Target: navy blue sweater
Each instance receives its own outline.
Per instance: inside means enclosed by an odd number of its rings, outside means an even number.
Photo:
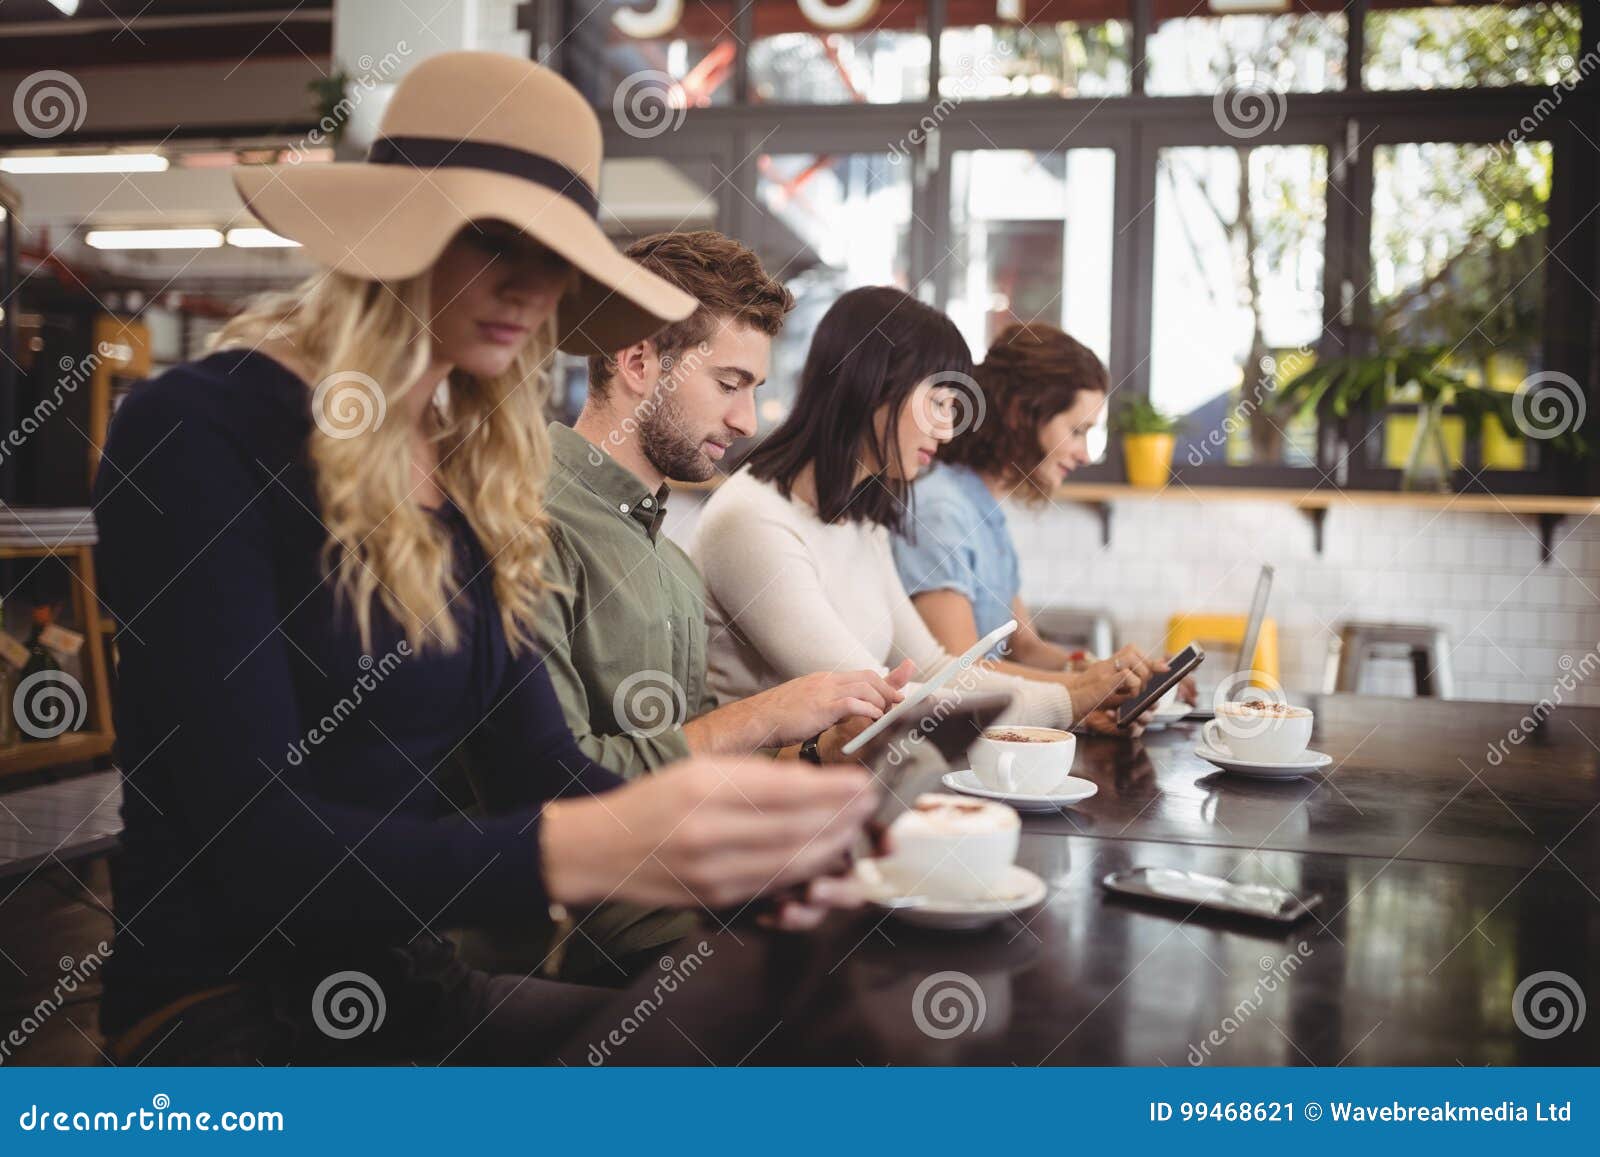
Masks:
[[[312,976],[361,965],[426,930],[545,919],[537,806],[543,799],[610,789],[622,781],[577,750],[541,661],[509,653],[484,550],[453,505],[437,511],[452,536],[461,591],[451,605],[462,634],[458,650],[412,650],[377,603],[372,651],[364,656],[348,607],[337,603],[319,556],[326,537],[304,452],[311,427],[308,387],[267,355],[229,350],[170,371],[132,391],[115,416],[96,484],[101,596],[118,624],[117,751],[124,775],[124,849],[113,865],[116,944],[106,971],[102,1024],[114,1033],[178,995],[255,977]],[[496,779],[528,784],[525,800],[497,800],[494,818],[466,818],[437,784],[443,765],[459,748],[486,767],[517,767],[521,773]]]

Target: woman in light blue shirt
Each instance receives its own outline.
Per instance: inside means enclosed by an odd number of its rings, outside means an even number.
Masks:
[[[1108,389],[1108,372],[1095,354],[1060,329],[1046,325],[1014,325],[1001,332],[974,373],[984,397],[985,420],[941,447],[938,464],[916,483],[911,525],[894,539],[894,558],[903,584],[929,629],[947,651],[959,654],[979,638],[1014,616],[1020,627],[1002,647],[998,669],[1027,677],[1040,671],[1082,670],[1091,660],[1040,638],[1021,602],[1019,557],[1001,503],[1002,498],[1042,504],[1074,469],[1089,462],[1088,436],[1104,410]],[[1133,668],[1142,680],[1166,665],[1129,645],[1104,662]],[[1093,730],[1116,730],[1110,712],[1097,712],[1086,723]]]

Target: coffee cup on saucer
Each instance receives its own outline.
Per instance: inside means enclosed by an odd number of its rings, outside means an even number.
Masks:
[[[1218,753],[1239,760],[1264,764],[1288,764],[1303,757],[1311,738],[1314,716],[1311,710],[1281,702],[1252,699],[1224,702],[1217,705],[1215,718],[1205,724],[1201,734],[1205,744]]]
[[[972,771],[981,784],[993,791],[1023,795],[1047,795],[1069,775],[1075,755],[1076,737],[1070,732],[1045,727],[995,726],[986,729],[970,750]]]
[[[973,901],[991,899],[1009,878],[1018,848],[1021,824],[1015,811],[1005,805],[953,794],[927,793],[918,796],[912,807],[895,819],[888,832],[889,853],[875,861],[880,877],[900,894],[925,896],[937,900]]]

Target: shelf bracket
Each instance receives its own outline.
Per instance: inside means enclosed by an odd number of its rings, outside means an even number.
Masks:
[[[1100,539],[1102,547],[1109,547],[1111,539],[1112,511],[1112,503],[1105,501],[1099,501],[1088,504],[1097,516],[1100,524]]]
[[[1307,519],[1311,525],[1314,551],[1318,556],[1322,555],[1324,547],[1324,526],[1328,509],[1324,506],[1300,506],[1300,511]]]
[[[1546,565],[1553,559],[1553,535],[1555,528],[1563,519],[1566,515],[1559,513],[1545,512],[1538,514],[1539,533],[1541,548],[1541,565]]]

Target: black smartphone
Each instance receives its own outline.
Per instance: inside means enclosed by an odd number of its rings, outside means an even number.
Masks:
[[[1122,703],[1118,709],[1118,726],[1126,726],[1152,707],[1170,690],[1198,667],[1205,657],[1204,649],[1197,643],[1192,643],[1169,660],[1169,670],[1154,677],[1139,695]]]

